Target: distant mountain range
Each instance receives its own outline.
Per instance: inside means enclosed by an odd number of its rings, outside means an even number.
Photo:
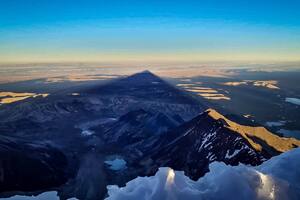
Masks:
[[[300,141],[292,138],[282,138],[259,126],[254,126],[252,122],[247,123],[247,119],[239,120],[246,123],[240,124],[233,121],[240,116],[231,117],[230,113],[220,114],[217,108],[209,108],[210,104],[171,85],[167,82],[148,71],[144,71],[128,77],[114,80],[104,85],[97,85],[51,94],[45,98],[30,99],[1,106],[0,114],[0,189],[0,195],[14,194],[18,191],[29,191],[34,192],[54,188],[63,199],[75,196],[80,199],[100,199],[105,197],[107,184],[117,184],[121,185],[138,176],[153,175],[159,167],[167,166],[177,170],[183,170],[191,178],[195,180],[204,175],[208,170],[209,162],[220,161],[230,165],[237,165],[241,163],[253,165],[258,165],[273,156],[300,146]],[[119,171],[110,170],[103,161],[112,156],[122,157],[126,162],[126,169]]]

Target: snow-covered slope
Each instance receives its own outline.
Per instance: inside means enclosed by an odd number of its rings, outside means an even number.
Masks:
[[[257,167],[252,167],[244,165],[234,166],[229,166],[219,162],[215,162],[210,165],[210,172],[203,177],[196,181],[190,179],[181,171],[176,171],[167,167],[159,169],[155,176],[149,177],[139,177],[127,183],[125,187],[121,188],[117,186],[108,186],[108,192],[109,196],[106,200],[133,200],[137,199],[150,200],[194,200],[242,200],[296,200],[300,198],[300,172],[299,168],[300,162],[300,147],[272,158],[268,161]]]
[[[58,200],[60,199],[59,196],[58,196],[56,191],[47,191],[49,192],[45,192],[36,196],[30,196],[16,195],[11,197],[5,198],[0,198],[2,200]],[[70,199],[66,199],[69,200],[78,200],[75,198],[68,198]]]
[[[300,165],[300,147],[272,158],[261,165],[256,167],[252,167],[244,165],[234,166],[230,166],[220,162],[215,162],[210,165],[210,172],[195,182],[185,175],[183,171],[175,171],[169,167],[160,168],[154,176],[148,177],[138,177],[128,182],[125,187],[120,187],[113,185],[108,185],[108,195],[107,200],[134,200],[138,199],[149,200],[204,200],[241,200],[298,200],[300,197],[300,171],[298,166]],[[16,196],[2,199],[15,200],[33,200],[37,199],[58,200],[57,192],[46,192],[37,196]]]

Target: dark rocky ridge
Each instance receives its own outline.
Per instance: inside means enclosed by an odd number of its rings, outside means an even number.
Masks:
[[[150,138],[145,142],[141,142],[140,146],[138,147],[140,151],[144,152],[145,157],[141,162],[137,161],[142,165],[146,171],[151,174],[156,171],[158,167],[167,166],[177,170],[184,170],[188,176],[195,180],[204,175],[208,170],[209,163],[216,161],[221,161],[231,165],[237,165],[241,163],[253,165],[258,165],[273,156],[296,147],[300,147],[300,141],[295,139],[278,137],[262,127],[253,127],[240,125],[229,120],[213,109],[209,109],[190,121],[186,122],[172,130],[161,135],[157,138]],[[246,131],[248,136],[255,135],[256,138],[252,140],[244,136]],[[267,141],[263,143],[259,141]]]

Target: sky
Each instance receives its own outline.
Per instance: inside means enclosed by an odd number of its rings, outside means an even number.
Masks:
[[[165,65],[177,63],[188,64],[195,64],[203,62],[267,62],[300,61],[300,0],[230,0],[226,1],[216,0],[186,0],[182,1],[156,0],[147,1],[135,0],[35,0],[0,0],[0,62],[90,62],[99,62],[115,64],[122,63],[140,65],[146,64]]]

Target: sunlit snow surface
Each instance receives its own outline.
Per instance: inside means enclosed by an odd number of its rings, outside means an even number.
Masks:
[[[243,165],[235,166],[228,166],[220,162],[215,162],[210,165],[210,172],[197,181],[193,181],[186,176],[180,171],[175,171],[166,167],[159,169],[155,176],[147,177],[139,177],[127,183],[125,187],[121,188],[117,186],[108,186],[108,200],[130,200],[141,199],[145,200],[149,199],[162,200],[174,199],[181,200],[229,200],[284,200],[295,200],[300,199],[300,148],[282,154],[267,161],[260,166],[256,167],[251,167]]]
[[[264,162],[261,166],[253,167],[242,165],[232,167],[220,162],[215,162],[210,165],[210,172],[197,181],[193,181],[186,176],[182,171],[175,171],[170,168],[165,167],[159,169],[155,176],[147,177],[139,177],[127,183],[125,187],[121,188],[117,186],[108,186],[108,200],[134,200],[138,199],[149,200],[205,200],[259,200],[296,200],[300,199],[300,147]],[[22,196],[18,195],[2,199],[9,200],[60,200],[55,191],[49,191],[36,196]],[[72,200],[76,200],[74,197]]]

